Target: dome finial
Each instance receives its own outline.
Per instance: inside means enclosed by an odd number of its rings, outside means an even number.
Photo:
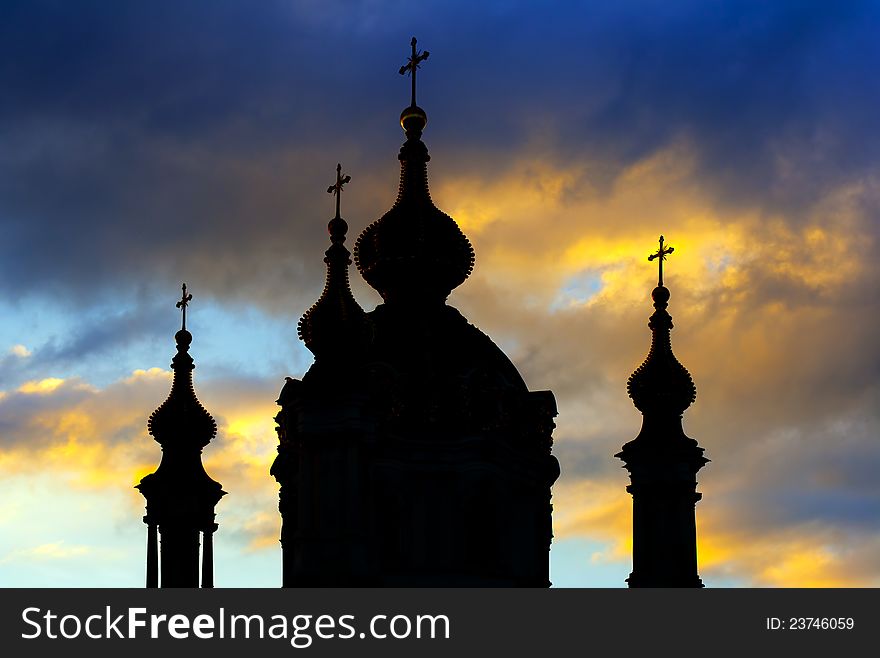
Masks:
[[[674,253],[674,247],[668,247],[664,248],[664,236],[660,234],[659,241],[659,248],[657,252],[648,256],[648,260],[652,261],[655,259],[659,259],[659,279],[658,286],[663,288],[663,262],[668,254]]]
[[[400,75],[410,74],[411,78],[411,106],[416,108],[416,72],[422,62],[426,60],[429,56],[429,51],[416,51],[417,38],[412,37],[411,44],[412,53],[408,59],[408,63],[400,67],[399,72]]]
[[[351,181],[351,177],[348,175],[342,176],[342,170],[341,163],[338,163],[336,170],[337,172],[335,184],[328,187],[327,192],[335,195],[336,209],[335,219],[341,219],[340,212],[340,200],[344,185]]]
[[[400,67],[399,75],[409,74],[411,78],[411,104],[401,112],[400,123],[408,138],[419,138],[427,123],[427,116],[424,110],[418,107],[416,103],[416,73],[421,63],[427,59],[430,53],[426,51],[417,51],[416,46],[417,41],[414,36],[411,41],[412,53],[406,64]]]
[[[192,299],[192,295],[187,293],[187,286],[185,282],[182,285],[182,295],[181,300],[176,303],[176,307],[182,310],[182,326],[181,330],[184,331],[186,330],[186,309],[189,303]]]

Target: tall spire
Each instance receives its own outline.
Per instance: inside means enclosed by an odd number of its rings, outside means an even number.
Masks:
[[[667,310],[670,292],[663,284],[662,263],[674,249],[664,246],[664,238],[660,235],[660,249],[647,260],[659,259],[659,281],[652,293],[655,311],[651,316],[648,325],[652,332],[652,342],[648,356],[629,378],[627,385],[628,394],[644,416],[640,433],[615,456],[623,461],[630,474],[631,483],[626,490],[633,495],[633,570],[627,581],[630,587],[703,587],[697,569],[696,546],[695,503],[702,498],[696,491],[696,474],[708,461],[695,440],[686,436],[682,428],[682,414],[695,401],[696,389],[688,370],[674,357],[671,346],[672,319]]]
[[[367,282],[380,293],[385,301],[415,304],[443,302],[452,290],[468,277],[474,265],[473,248],[454,220],[436,207],[431,199],[428,187],[427,166],[430,157],[421,137],[427,122],[427,114],[415,102],[415,79],[417,70],[428,55],[427,51],[418,53],[415,38],[411,41],[412,52],[407,64],[399,69],[400,74],[409,72],[412,77],[412,103],[402,111],[399,120],[407,138],[398,156],[402,165],[398,196],[394,205],[386,214],[363,231],[356,242],[354,254],[358,270]]]
[[[327,192],[335,195],[336,215],[328,224],[331,245],[325,253],[324,262],[328,265],[325,286],[320,298],[301,318],[298,325],[298,336],[318,359],[334,360],[349,358],[363,349],[371,341],[372,331],[366,314],[354,298],[350,288],[348,269],[351,264],[350,253],[344,245],[348,226],[340,214],[340,200],[344,185],[351,181],[351,177],[342,173],[342,166],[338,163],[336,171],[336,183],[328,187]]]
[[[195,393],[192,378],[194,359],[188,354],[193,335],[185,328],[186,309],[192,297],[182,285],[183,295],[177,306],[182,312],[182,328],[175,335],[177,352],[172,361],[173,379],[170,395],[151,415],[148,422],[148,431],[163,448],[162,460],[157,470],[143,478],[137,487],[147,500],[147,513],[144,519],[148,526],[148,542],[147,587],[159,587],[157,530],[162,536],[161,587],[199,587],[199,532],[203,537],[201,587],[213,587],[213,567],[212,536],[217,527],[213,508],[225,493],[219,484],[207,475],[201,461],[201,451],[216,435],[216,424],[210,413],[202,406]]]

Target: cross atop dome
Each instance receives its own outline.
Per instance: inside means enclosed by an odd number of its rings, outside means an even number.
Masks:
[[[666,256],[674,252],[674,247],[668,247],[664,248],[664,236],[660,234],[659,241],[659,247],[658,251],[648,256],[648,260],[652,261],[659,258],[659,279],[658,286],[663,287],[663,261],[666,260]]]
[[[340,202],[341,194],[343,190],[343,186],[351,181],[351,175],[342,176],[342,170],[341,163],[338,162],[336,172],[336,183],[328,187],[327,192],[331,194],[334,194],[336,202],[336,218],[340,218]]]
[[[185,281],[182,285],[182,295],[181,299],[176,303],[176,307],[182,310],[182,325],[181,330],[186,330],[186,310],[189,303],[192,299],[192,294],[187,294],[187,287]]]
[[[411,93],[411,106],[416,108],[416,72],[420,67],[421,62],[426,61],[430,54],[429,51],[416,51],[417,38],[412,37],[411,44],[412,54],[408,59],[408,63],[400,67],[399,72],[400,75],[410,74],[412,89]]]

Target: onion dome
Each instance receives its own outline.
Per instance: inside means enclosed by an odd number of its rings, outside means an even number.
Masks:
[[[428,186],[427,163],[430,159],[427,148],[420,138],[427,123],[427,115],[415,102],[415,74],[419,62],[427,58],[427,52],[417,54],[413,38],[413,54],[408,65],[401,68],[401,73],[409,71],[413,77],[413,93],[411,105],[403,110],[399,120],[407,138],[398,155],[401,165],[400,185],[397,199],[392,208],[363,231],[357,240],[354,251],[355,262],[361,275],[388,302],[404,301],[412,303],[418,301],[443,302],[452,290],[462,283],[471,273],[474,263],[474,251],[469,241],[452,218],[437,208],[431,199]]]
[[[652,343],[648,356],[629,378],[627,385],[628,393],[637,408],[644,414],[659,414],[679,416],[696,400],[696,388],[689,372],[676,358],[672,352],[670,333],[673,326],[671,315],[666,310],[671,292],[662,284],[662,265],[665,255],[672,252],[673,248],[664,248],[662,235],[660,241],[660,250],[648,259],[660,258],[660,275],[659,284],[652,292],[655,311],[650,318],[648,325],[652,332]]]
[[[177,353],[173,358],[171,366],[174,373],[171,391],[167,399],[153,412],[148,421],[148,430],[158,443],[164,446],[166,441],[171,441],[178,447],[182,443],[201,449],[216,436],[217,426],[210,413],[202,406],[195,393],[192,378],[192,372],[195,368],[193,359],[188,352],[193,336],[185,327],[185,316],[186,306],[192,296],[186,294],[186,285],[183,284],[183,298],[177,305],[183,309],[183,328],[175,334]]]
[[[303,315],[298,324],[298,336],[317,358],[350,356],[363,350],[372,340],[372,327],[367,315],[354,298],[349,283],[350,253],[344,244],[348,227],[340,215],[340,197],[343,185],[350,181],[350,176],[342,176],[341,165],[337,165],[337,183],[328,188],[328,193],[336,193],[336,215],[328,224],[331,245],[325,253],[324,262],[328,265],[324,290],[316,303]]]

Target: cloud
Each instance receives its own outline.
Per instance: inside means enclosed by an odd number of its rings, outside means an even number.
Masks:
[[[17,344],[12,346],[9,350],[8,354],[17,357],[21,359],[26,359],[32,355],[32,351],[25,346],[21,344]]]
[[[49,378],[26,383],[0,397],[0,435],[3,449],[0,453],[0,469],[9,477],[35,478],[50,473],[76,498],[96,491],[122,501],[122,508],[128,516],[117,521],[128,527],[140,524],[144,501],[133,485],[158,466],[162,451],[145,430],[147,416],[169,395],[172,373],[159,368],[136,371],[102,389],[78,379]],[[280,522],[271,511],[277,507],[277,485],[268,474],[277,443],[274,427],[277,391],[273,382],[242,379],[237,381],[221,380],[197,386],[201,400],[218,421],[218,435],[205,450],[203,458],[207,470],[231,494],[218,505],[218,519],[230,541],[240,543],[243,550],[262,550],[274,544],[280,531]]]
[[[877,294],[880,272],[872,255],[877,245],[870,208],[877,186],[866,180],[831,191],[793,223],[782,216],[719,205],[693,182],[695,158],[685,145],[632,165],[609,191],[573,195],[564,192],[578,172],[558,171],[546,162],[511,163],[486,189],[455,179],[445,181],[436,198],[455,197],[452,208],[475,243],[478,261],[474,276],[454,294],[454,304],[504,346],[532,388],[552,388],[559,403],[555,451],[563,469],[554,502],[556,534],[563,539],[582,537],[609,545],[600,560],[629,560],[631,505],[621,464],[611,456],[638,432],[641,418],[625,394],[625,380],[647,353],[651,335],[646,326],[657,269],[644,258],[661,230],[677,250],[667,263],[666,280],[672,291],[673,349],[696,379],[698,399],[685,415],[685,430],[703,445],[712,461],[698,476],[706,498],[698,505],[701,562],[709,582],[788,586],[872,583],[878,579],[877,563],[850,546],[876,542],[880,494],[869,473],[877,466],[878,402]],[[589,272],[587,290],[571,287],[579,272]]]
[[[654,3],[586,4],[555,11],[456,2],[417,7],[355,2],[343,16],[308,3],[266,3],[256,12],[244,2],[183,10],[169,2],[140,7],[85,3],[76,9],[31,3],[17,5],[0,33],[17,66],[4,69],[0,82],[7,91],[0,142],[0,215],[7,236],[0,251],[0,285],[12,298],[35,291],[88,305],[105,301],[115,290],[198,279],[214,296],[257,301],[268,309],[306,305],[317,289],[330,204],[323,192],[339,159],[355,177],[344,210],[355,232],[386,209],[393,195],[398,108],[406,101],[406,85],[395,74],[411,27],[423,28],[423,41],[435,54],[425,72],[424,103],[433,119],[426,137],[442,173],[453,165],[477,187],[490,186],[506,162],[528,158],[564,162],[565,194],[611,191],[623,173],[680,143],[688,143],[698,184],[717,203],[736,208],[786,210],[808,208],[840,185],[875,171],[878,152],[873,57],[878,51],[869,28],[877,8],[868,2],[829,6],[736,2],[712,13],[696,2],[660,7]],[[784,221],[797,221],[798,212],[784,212]]]
[[[556,534],[560,539],[583,537],[606,544],[595,561],[626,562],[630,549],[630,505],[625,474],[612,455],[638,432],[640,418],[625,394],[624,380],[646,354],[650,337],[646,324],[656,272],[644,258],[661,229],[677,248],[666,269],[674,321],[673,348],[697,380],[698,400],[685,416],[685,429],[705,446],[712,461],[699,476],[705,498],[698,508],[701,562],[707,581],[760,585],[875,583],[877,564],[865,553],[848,548],[852,541],[871,545],[880,501],[875,484],[877,383],[876,313],[860,291],[877,290],[868,200],[874,192],[869,181],[835,190],[795,223],[778,216],[720,206],[695,183],[695,158],[686,143],[623,170],[611,190],[581,189],[582,171],[560,171],[549,160],[514,160],[486,188],[466,179],[440,179],[434,190],[439,205],[458,217],[477,247],[478,268],[451,300],[505,347],[533,389],[552,388],[560,404],[555,448],[564,472],[556,491]],[[100,388],[81,378],[46,377],[24,382],[0,398],[0,434],[7,446],[2,463],[9,473],[40,469],[61,473],[71,489],[119,491],[156,467],[159,451],[145,432],[145,417],[166,397],[171,373],[155,368],[138,370]],[[257,553],[277,546],[276,484],[267,476],[276,444],[273,421],[278,382],[221,369],[196,385],[202,400],[218,421],[221,431],[203,455],[208,470],[231,494],[217,507],[226,536],[241,551]],[[128,524],[137,525],[143,502],[135,491],[127,491]],[[137,325],[122,315],[118,325],[137,334]],[[578,275],[587,271],[588,290],[577,290]]]
[[[0,562],[20,561],[24,560],[28,561],[32,560],[36,561],[49,560],[67,560],[74,557],[86,556],[92,552],[89,546],[73,545],[69,546],[63,541],[57,542],[44,544],[27,549],[21,549],[14,551],[2,558],[0,558]]]

